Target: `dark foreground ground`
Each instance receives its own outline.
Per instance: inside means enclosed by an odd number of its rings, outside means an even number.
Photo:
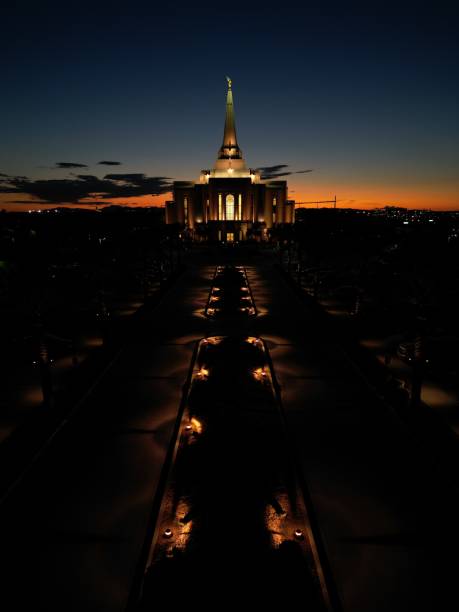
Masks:
[[[309,487],[331,568],[345,611],[455,610],[459,600],[454,588],[457,564],[453,558],[457,540],[455,476],[436,446],[434,456],[427,435],[422,440],[380,400],[329,334],[290,288],[268,255],[247,258],[247,273],[258,315],[245,323],[242,332],[265,339],[281,389],[291,443]],[[138,564],[154,496],[175,423],[196,340],[221,333],[221,323],[203,316],[217,259],[209,251],[195,254],[183,276],[148,316],[140,333],[135,334],[88,396],[77,413],[13,490],[0,508],[2,599],[6,610],[23,609],[114,612],[125,609]],[[192,595],[197,604],[206,577]]]

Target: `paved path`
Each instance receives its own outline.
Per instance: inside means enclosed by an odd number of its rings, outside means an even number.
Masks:
[[[12,603],[8,610],[25,609],[113,612],[123,610],[143,540],[149,512],[180,401],[182,388],[189,366],[195,340],[205,334],[207,322],[202,315],[214,267],[204,267],[188,271],[151,314],[142,336],[134,339],[122,353],[96,390],[83,405],[78,417],[1,509],[0,528],[2,574],[2,597],[12,596]]]
[[[145,532],[146,524],[177,411],[196,338],[219,332],[218,324],[207,321],[202,315],[214,269],[210,261],[190,268],[151,315],[141,337],[135,337],[82,408],[79,417],[1,509],[0,525],[3,597],[14,595],[14,603],[7,610],[32,609],[78,611],[121,612],[124,608]],[[319,331],[310,314],[266,257],[247,269],[259,316],[240,332],[262,335],[268,342],[282,394],[292,439],[311,492],[345,611],[366,612],[444,610],[439,599],[446,583],[438,538],[442,509],[426,465],[419,466],[418,449],[397,419],[377,400],[337,346]]]
[[[260,266],[251,274],[252,291],[261,315],[257,322],[257,332],[268,341],[277,377],[282,388],[282,396],[292,439],[310,490],[329,554],[329,558],[345,610],[352,612],[389,612],[413,610],[440,610],[442,593],[447,599],[443,571],[447,561],[439,557],[439,523],[442,519],[441,501],[435,499],[436,493],[428,472],[421,474],[424,463],[417,464],[419,451],[401,421],[380,403],[338,346],[321,333],[311,315],[280,275],[269,266]]]

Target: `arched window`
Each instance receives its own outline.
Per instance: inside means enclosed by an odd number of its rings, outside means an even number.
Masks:
[[[225,210],[226,212],[226,220],[234,220],[235,216],[235,202],[234,195],[230,194],[229,193],[226,197],[226,201],[225,202],[226,206]]]
[[[237,218],[238,220],[242,220],[242,196],[240,193],[238,196],[238,209]]]

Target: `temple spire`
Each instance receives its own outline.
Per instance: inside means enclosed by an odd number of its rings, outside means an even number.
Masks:
[[[242,159],[242,153],[237,143],[233,100],[232,89],[232,80],[228,77],[226,77],[228,86],[226,105],[226,112],[224,134],[222,147],[220,148],[218,158],[221,159]]]

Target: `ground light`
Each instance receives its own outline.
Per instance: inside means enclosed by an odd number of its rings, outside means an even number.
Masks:
[[[263,380],[266,378],[267,374],[264,368],[257,368],[253,373],[254,376],[256,380]]]
[[[165,538],[171,538],[173,534],[172,535],[172,530],[169,528],[167,528],[164,532],[164,534],[163,534]]]
[[[203,426],[202,424],[197,418],[193,417],[192,417],[191,421],[193,430],[196,434],[201,434],[203,430]]]

